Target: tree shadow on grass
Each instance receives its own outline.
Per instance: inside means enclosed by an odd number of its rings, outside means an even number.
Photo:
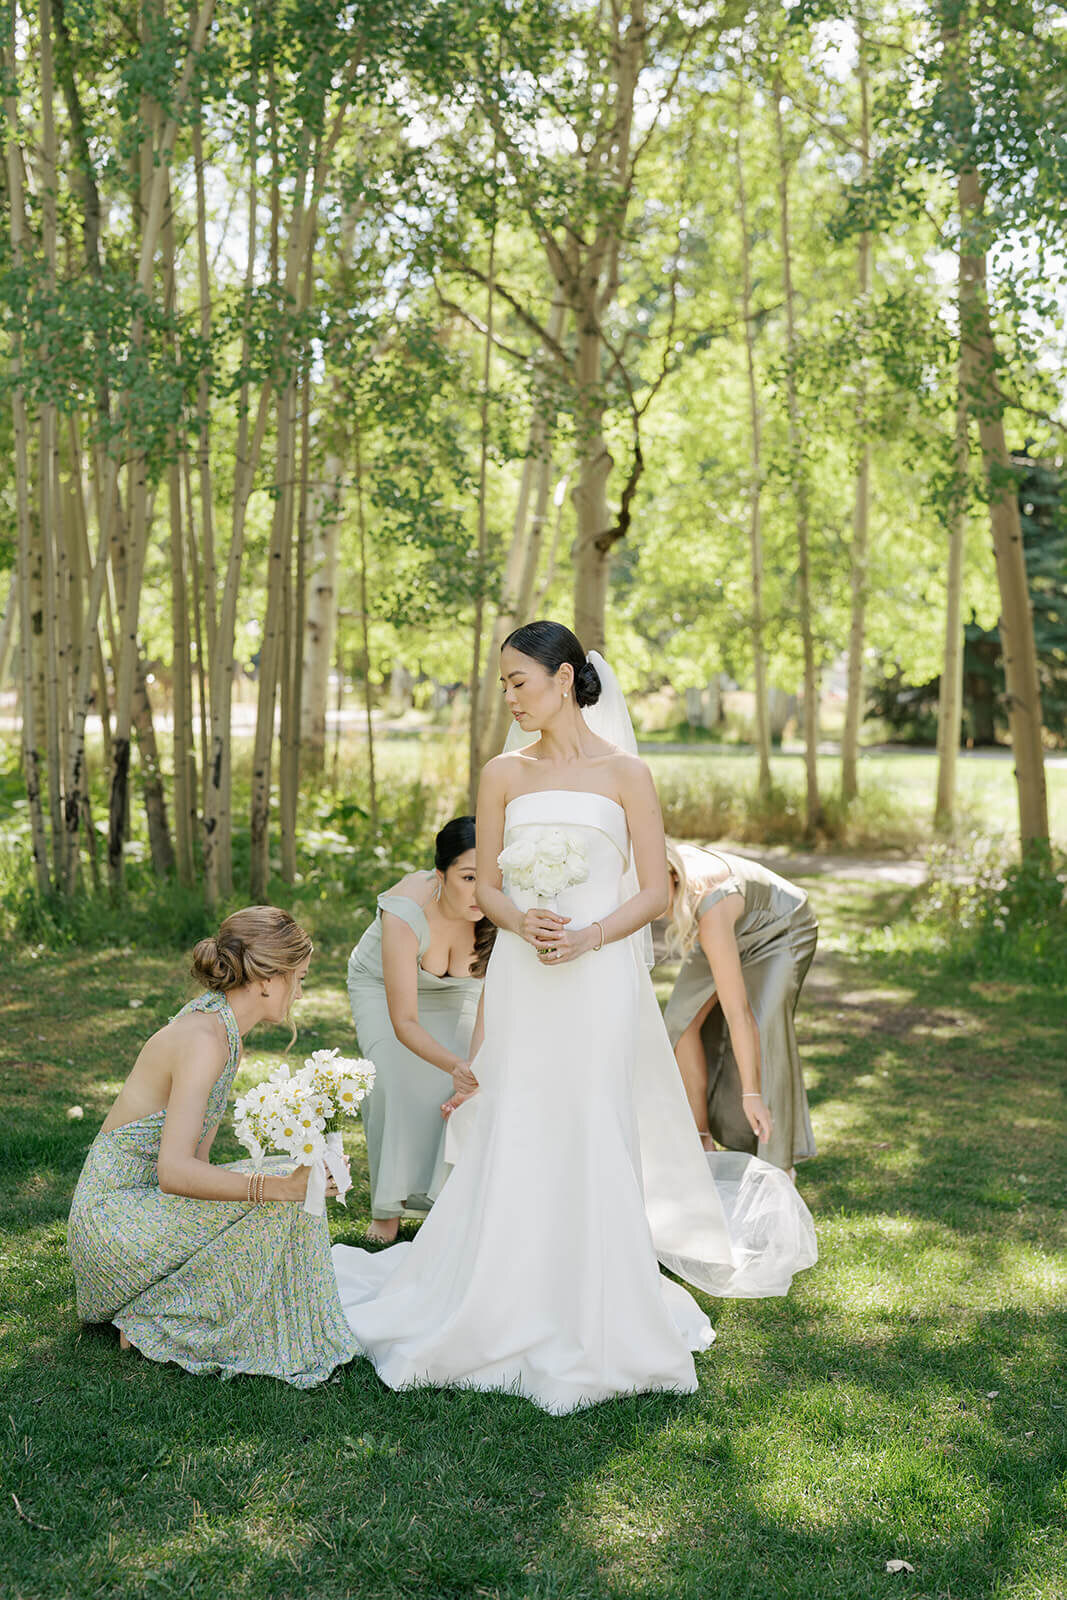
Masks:
[[[328,1386],[303,1394],[273,1381],[198,1378],[120,1354],[108,1330],[84,1330],[76,1346],[68,1333],[5,1376],[2,1391],[14,1425],[0,1445],[5,1483],[34,1523],[15,1522],[0,1562],[0,1589],[25,1596],[153,1595],[187,1591],[264,1596],[466,1597],[483,1593],[517,1593],[534,1545],[583,1479],[646,1442],[692,1404],[685,1396],[634,1396],[564,1418],[550,1418],[517,1397],[426,1390],[396,1394],[382,1387],[367,1362],[357,1361]]]

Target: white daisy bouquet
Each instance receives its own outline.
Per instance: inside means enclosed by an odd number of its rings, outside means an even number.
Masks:
[[[337,1049],[315,1051],[295,1073],[284,1064],[234,1103],[235,1135],[249,1152],[258,1168],[268,1150],[278,1151],[311,1168],[304,1209],[308,1214],[323,1215],[327,1172],[333,1177],[341,1203],[351,1183],[343,1149],[342,1118],[355,1115],[374,1080],[375,1068],[369,1060],[342,1057]]]
[[[581,836],[565,828],[546,826],[524,828],[512,842],[498,856],[498,866],[515,888],[535,894],[539,902],[553,900],[564,891],[585,881],[589,875],[587,852]]]

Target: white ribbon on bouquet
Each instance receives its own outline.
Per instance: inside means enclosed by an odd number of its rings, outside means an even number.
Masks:
[[[325,1211],[327,1174],[332,1177],[336,1186],[338,1200],[344,1205],[344,1198],[352,1184],[343,1146],[343,1135],[340,1130],[325,1133],[325,1149],[323,1154],[315,1158],[311,1163],[304,1207],[304,1213],[321,1217]]]

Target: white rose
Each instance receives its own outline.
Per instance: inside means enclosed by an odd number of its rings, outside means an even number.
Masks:
[[[504,870],[520,869],[533,865],[537,852],[535,840],[526,832],[508,844],[498,857],[498,865]]]
[[[538,855],[542,861],[554,864],[560,864],[565,863],[568,852],[567,840],[563,834],[557,830],[545,832],[539,844]]]
[[[544,862],[538,865],[535,880],[535,887],[538,894],[545,896],[555,896],[567,888],[570,882],[565,863]]]

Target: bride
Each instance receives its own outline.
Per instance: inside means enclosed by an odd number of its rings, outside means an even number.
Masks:
[[[455,1385],[516,1391],[556,1414],[634,1390],[694,1391],[697,1383],[692,1353],[710,1346],[713,1329],[692,1295],[659,1272],[659,1262],[712,1295],[749,1296],[786,1293],[792,1272],[817,1258],[810,1215],[785,1174],[752,1157],[702,1151],[648,974],[650,922],[668,903],[663,830],[651,774],[638,756],[624,701],[608,665],[559,623],[540,620],[514,631],[501,650],[502,688],[519,730],[535,741],[491,760],[482,772],[477,813],[477,899],[499,930],[486,978],[473,1068],[480,1090],[452,1111],[447,1149],[455,1168],[416,1240],[374,1254],[337,1244],[333,1256],[343,1307],[360,1344],[388,1386]],[[762,1137],[771,1120],[761,1098],[749,1104]]]

